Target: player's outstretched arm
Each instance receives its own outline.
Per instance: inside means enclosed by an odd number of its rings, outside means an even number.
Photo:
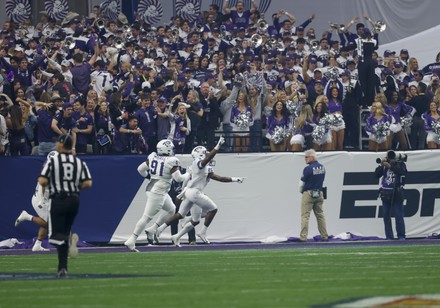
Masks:
[[[206,156],[201,162],[202,167],[205,167],[214,157],[220,149],[223,144],[225,141],[224,137],[222,136],[220,136],[220,137],[217,144]]]
[[[232,182],[243,183],[245,177],[231,177],[221,176],[214,173],[212,173],[209,175],[210,179],[221,182]]]

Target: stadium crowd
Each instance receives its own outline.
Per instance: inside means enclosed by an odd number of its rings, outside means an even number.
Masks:
[[[356,16],[345,25],[333,24],[322,32],[313,28],[314,15],[298,23],[296,17],[285,9],[264,18],[253,1],[248,11],[240,0],[234,8],[229,8],[226,0],[223,9],[213,3],[194,23],[175,15],[166,26],[154,27],[144,22],[140,15],[131,25],[122,13],[115,21],[101,14],[97,5],[87,18],[71,12],[59,23],[44,13],[34,26],[29,18],[20,25],[10,21],[4,21],[0,34],[0,155],[46,155],[53,150],[58,136],[67,133],[72,135],[76,154],[138,154],[154,152],[158,140],[171,139],[178,153],[189,153],[197,144],[212,149],[216,143],[216,134],[221,133],[227,139],[221,151],[232,152],[282,151],[303,151],[306,147],[318,150],[357,150],[363,148],[363,140],[368,141],[368,150],[440,148],[440,123],[438,111],[440,99],[439,74],[436,70],[418,67],[417,57],[411,57],[408,50],[376,52],[384,25],[364,15],[364,24]],[[369,55],[365,46],[373,46]],[[440,62],[440,54],[434,62]]]

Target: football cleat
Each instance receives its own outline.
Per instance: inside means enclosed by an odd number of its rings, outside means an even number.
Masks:
[[[31,215],[29,214],[28,214],[24,209],[16,220],[15,224],[15,228],[16,227],[22,222],[26,220],[27,220],[27,218]]]
[[[154,245],[155,232],[154,234],[147,229],[146,231],[145,229],[145,232],[147,236],[147,238],[148,244],[153,245]]]
[[[130,251],[134,252],[138,252],[140,251],[135,248],[135,241],[131,236],[124,244]]]
[[[79,251],[77,247],[77,244],[79,240],[79,238],[78,234],[74,233],[71,236],[69,250],[69,256],[72,258],[76,258],[78,255]]]
[[[196,235],[206,244],[210,244],[210,241],[206,238],[206,234],[203,234],[201,233]]]
[[[180,245],[180,239],[177,234],[173,235],[172,234],[171,239],[173,244],[178,247],[182,247]]]
[[[33,246],[32,249],[33,252],[46,252],[51,250],[46,248],[45,248],[41,246]]]
[[[57,278],[65,278],[69,277],[67,275],[67,270],[64,268],[62,268],[57,274]]]

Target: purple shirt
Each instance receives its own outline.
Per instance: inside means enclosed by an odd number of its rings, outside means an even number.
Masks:
[[[89,113],[85,112],[82,116],[79,112],[73,112],[72,117],[76,123],[77,128],[82,130],[87,129],[89,125],[93,125],[93,120]],[[81,145],[85,145],[88,143],[90,134],[81,133],[77,132],[76,137],[77,135],[76,144]],[[82,118],[86,120],[84,121],[78,121]]]
[[[282,128],[287,129],[289,125],[289,121],[290,122],[288,117],[283,116],[281,120],[279,120],[274,116],[272,115],[268,118],[267,119],[266,124],[267,130],[270,135],[273,135],[277,126],[281,126]]]
[[[332,100],[334,99],[329,99],[328,107],[329,113],[340,112],[342,113],[342,106],[341,102],[337,101]]]
[[[51,126],[54,115],[50,112],[46,110],[40,109],[39,109],[37,113],[38,117],[38,141],[41,142],[55,142],[57,137],[57,134],[52,130]]]
[[[245,128],[241,128],[236,124],[237,119],[242,112],[242,111],[238,109],[238,105],[234,105],[231,110],[231,119],[230,117],[231,124],[233,128],[233,131],[249,131],[249,127],[252,126],[253,122],[253,115],[252,117],[253,112],[251,106],[246,106],[246,111],[244,112],[248,113],[249,117],[249,126]]]
[[[370,133],[375,133],[375,130],[374,125],[375,125],[380,122],[384,123],[387,122],[390,124],[392,123],[390,116],[388,116],[384,115],[380,120],[376,119],[374,116],[370,116],[366,121],[366,123],[365,130]]]
[[[72,80],[72,84],[76,90],[80,93],[84,94],[86,96],[89,89],[89,86],[91,82],[91,72],[92,68],[90,64],[87,62],[85,62],[78,66],[73,66],[70,70],[73,76]]]
[[[424,121],[424,127],[426,131],[434,131],[433,128],[433,123],[436,121],[440,121],[440,118],[434,119],[436,118],[433,118],[430,112],[427,112],[423,114],[422,117]]]
[[[146,140],[152,137],[156,136],[156,123],[157,113],[155,112],[155,108],[152,106],[150,106],[146,108],[142,108],[136,111],[135,115],[138,119],[138,125],[141,130],[142,130],[142,134],[143,136]]]
[[[180,130],[180,127],[184,126],[187,127],[187,125],[186,120],[182,119],[180,116],[176,115],[174,117],[175,124],[175,128],[173,138],[173,142],[175,145],[184,144],[185,144],[186,136],[186,132]]]
[[[403,103],[404,102],[400,102],[396,105],[389,104],[385,109],[385,113],[392,116],[395,119],[396,123],[400,123],[401,121],[400,119],[402,114],[402,116],[406,116],[414,113],[414,109],[413,107]]]

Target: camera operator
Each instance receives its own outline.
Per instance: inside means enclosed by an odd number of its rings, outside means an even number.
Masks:
[[[381,186],[379,195],[382,201],[383,216],[386,239],[394,239],[391,220],[391,212],[393,212],[395,218],[397,235],[399,240],[405,240],[405,233],[404,212],[403,203],[404,197],[403,190],[405,175],[407,171],[406,164],[406,155],[397,154],[393,151],[388,151],[386,158],[381,159],[379,158],[375,161],[380,164],[375,171],[375,175],[377,178],[381,178],[380,183]]]

